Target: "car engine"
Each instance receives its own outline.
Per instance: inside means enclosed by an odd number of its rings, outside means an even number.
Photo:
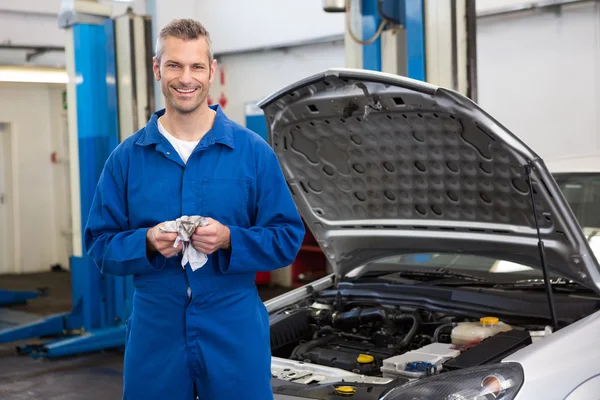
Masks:
[[[316,365],[340,369],[351,373],[373,377],[399,378],[419,378],[451,370],[493,362],[531,343],[532,337],[529,330],[498,323],[489,328],[495,330],[487,340],[466,340],[457,345],[459,329],[479,325],[478,320],[453,316],[422,310],[407,310],[379,305],[364,305],[348,307],[341,309],[332,304],[314,302],[310,306],[287,310],[272,317],[271,324],[271,346],[273,356],[300,362],[304,365]],[[474,330],[478,335],[481,330]]]

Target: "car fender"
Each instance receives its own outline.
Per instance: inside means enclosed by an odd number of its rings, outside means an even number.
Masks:
[[[565,400],[585,400],[600,399],[600,375],[596,375],[579,386],[572,392],[568,396]]]
[[[600,366],[598,362],[600,355],[600,311],[535,342],[531,345],[506,358],[502,362],[516,362],[522,365],[524,373],[524,381],[516,400],[532,399],[559,400],[569,399],[574,400],[582,398],[591,399],[600,399],[597,395],[590,397],[579,397],[584,394],[598,393]]]

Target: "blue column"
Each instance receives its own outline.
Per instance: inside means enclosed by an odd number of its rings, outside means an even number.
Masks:
[[[79,171],[81,232],[84,233],[97,183],[106,161],[119,142],[114,39],[113,20],[100,16],[80,16],[67,12],[63,14],[64,22],[71,27],[67,34],[72,35],[73,53],[70,60],[74,61],[75,89],[76,99],[70,99],[69,103],[77,113],[77,139],[78,159]],[[73,307],[71,313],[58,314],[22,325],[0,330],[0,343],[38,337],[62,335],[59,339],[34,346],[25,345],[19,346],[19,352],[35,357],[58,357],[124,346],[125,339],[125,321],[131,311],[131,301],[133,294],[132,277],[103,276],[84,251],[81,256],[72,256],[71,261],[72,299]],[[67,331],[83,328],[84,334],[74,337],[64,336]]]
[[[84,232],[96,186],[106,160],[119,141],[116,88],[113,20],[107,19],[103,25],[85,24],[75,24],[72,29],[74,43],[75,65],[77,80],[76,88],[77,104],[77,128],[78,136],[81,221],[81,231]],[[115,301],[112,291],[114,278],[102,276],[89,257],[84,253],[81,257],[73,257],[71,261],[74,306],[79,303],[85,331],[106,327],[115,317],[111,303]]]
[[[386,16],[402,25],[406,32],[407,72],[409,78],[426,81],[425,58],[424,7],[423,0],[385,0],[382,4],[382,8]],[[362,39],[367,40],[373,37],[377,31],[382,19],[379,11],[378,0],[361,0],[362,26]],[[382,71],[382,56],[381,39],[377,38],[373,43],[363,46],[363,69]]]
[[[368,40],[375,35],[381,22],[381,18],[378,9],[377,0],[362,0],[362,40]],[[381,52],[381,39],[378,38],[371,44],[363,46],[363,68],[368,70],[381,71],[382,67]]]
[[[425,53],[424,12],[423,0],[404,0],[405,24],[407,43],[406,42],[407,56],[407,69],[409,78],[425,81],[426,79]]]

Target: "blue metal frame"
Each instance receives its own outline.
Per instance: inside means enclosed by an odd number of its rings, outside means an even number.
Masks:
[[[25,303],[29,300],[36,298],[42,295],[42,293],[37,291],[9,291],[0,289],[0,306],[8,305],[21,304]]]
[[[132,277],[103,276],[85,253],[82,257],[71,257],[72,297],[73,308],[71,313],[59,314],[24,325],[0,331],[0,343],[52,335],[61,335],[59,339],[35,346],[26,345],[19,347],[20,352],[35,357],[46,357],[50,358],[106,349],[123,347],[125,342],[125,323],[131,312],[133,292]],[[77,98],[77,120],[81,214],[81,233],[84,231],[97,183],[106,160],[119,141],[114,36],[114,25],[112,19],[106,19],[104,24],[75,24],[72,28],[74,43],[75,69],[78,80],[76,88]]]
[[[246,128],[250,129],[255,133],[261,136],[264,140],[268,142],[268,130],[266,120],[264,114],[261,109],[256,106],[255,103],[245,103],[245,124]]]
[[[381,22],[381,18],[378,9],[377,0],[362,0],[362,40],[368,40],[375,35]],[[363,46],[363,68],[370,70],[381,71],[382,67],[381,48],[381,39],[377,38],[373,43]]]
[[[406,32],[407,72],[409,78],[425,81],[426,77],[425,55],[424,8],[423,0],[383,0],[382,9],[387,16],[394,19],[402,25]],[[376,32],[381,21],[378,6],[379,0],[362,0],[362,39],[366,40],[372,37]],[[363,46],[363,69],[382,71],[382,58],[381,41],[380,37],[371,44]]]
[[[426,81],[425,48],[425,40],[424,9],[423,0],[405,0],[404,3],[404,19],[407,41],[406,45],[407,57],[407,65],[408,77],[422,81]]]

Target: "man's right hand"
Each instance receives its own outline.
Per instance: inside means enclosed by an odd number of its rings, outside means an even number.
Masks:
[[[163,232],[159,229],[161,225],[160,224],[147,231],[147,254],[151,255],[156,252],[158,252],[167,258],[173,257],[182,251],[182,242],[176,247],[172,247],[177,237],[177,233],[171,232]]]

